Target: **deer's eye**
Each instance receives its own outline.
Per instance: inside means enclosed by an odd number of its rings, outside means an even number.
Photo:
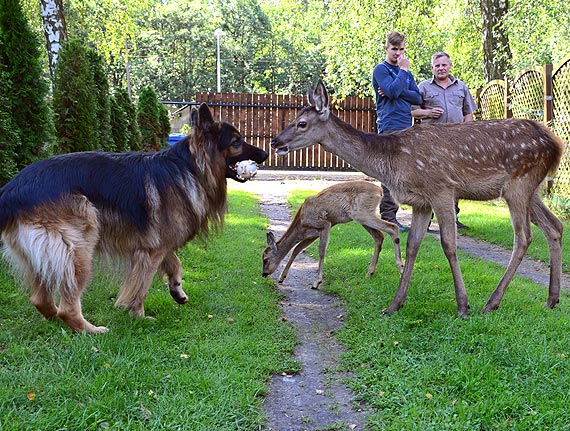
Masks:
[[[306,128],[307,124],[307,122],[302,120],[298,122],[297,127],[301,129],[302,129]]]

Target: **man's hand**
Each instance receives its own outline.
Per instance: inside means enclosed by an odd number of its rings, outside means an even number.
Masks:
[[[431,110],[430,117],[435,119],[439,118],[444,111],[444,109],[443,108],[435,107],[436,108],[431,108]]]
[[[400,69],[404,70],[408,70],[410,65],[409,58],[408,60],[404,53],[398,58],[397,62]]]

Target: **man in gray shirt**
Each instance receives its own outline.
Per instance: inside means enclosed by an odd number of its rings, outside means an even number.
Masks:
[[[431,67],[434,77],[424,81],[418,85],[422,101],[421,106],[416,105],[412,106],[412,116],[417,119],[421,119],[422,122],[437,124],[438,123],[459,123],[472,121],[473,117],[473,113],[477,108],[475,102],[466,85],[461,81],[457,79],[449,73],[452,67],[452,63],[448,54],[444,52],[438,52],[432,56]],[[469,228],[456,219],[457,229],[464,229]],[[455,209],[457,215],[459,212],[459,208],[456,201]]]

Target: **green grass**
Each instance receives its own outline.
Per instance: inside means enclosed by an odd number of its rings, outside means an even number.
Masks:
[[[163,282],[155,281],[145,305],[147,314],[155,319],[131,319],[125,311],[113,308],[118,286],[113,278],[100,274],[84,298],[84,314],[93,323],[110,327],[110,333],[94,336],[74,333],[58,321],[46,322],[17,288],[4,266],[0,266],[0,430],[258,430],[263,422],[261,400],[271,373],[298,370],[298,365],[291,358],[295,342],[293,328],[280,320],[279,295],[271,281],[261,277],[261,253],[265,245],[266,220],[258,214],[257,200],[247,193],[232,191],[225,230],[206,243],[193,242],[179,253],[184,269],[184,287],[190,302],[181,306],[173,302]],[[334,226],[325,264],[325,290],[339,295],[346,309],[345,326],[336,334],[347,349],[340,367],[353,372],[347,383],[370,412],[369,430],[570,430],[570,295],[565,290],[556,310],[545,309],[546,288],[515,277],[498,311],[485,315],[480,312],[503,272],[501,267],[460,253],[460,261],[471,305],[471,316],[464,320],[457,318],[451,273],[438,241],[426,236],[419,254],[405,307],[391,317],[381,315],[392,299],[400,277],[394,264],[391,240],[387,237],[375,276],[365,279],[373,248],[373,239],[356,223]],[[461,201],[461,219],[472,228],[467,232],[510,244],[509,220],[500,207],[487,207]],[[298,192],[291,199],[297,207],[310,192]],[[540,242],[541,233],[535,235],[536,252],[545,254]],[[308,251],[317,255],[315,244]]]
[[[212,237],[209,242],[193,242],[178,253],[184,266],[184,287],[190,301],[181,307],[172,300],[164,283],[156,279],[145,303],[146,314],[154,319],[131,319],[125,311],[112,307],[118,290],[116,281],[102,274],[96,278],[83,301],[84,315],[93,323],[110,327],[110,333],[95,336],[75,333],[58,321],[46,321],[18,289],[3,265],[0,272],[0,430],[257,430],[263,420],[260,395],[266,392],[266,382],[270,373],[296,370],[299,366],[290,358],[295,342],[293,328],[280,320],[279,295],[270,281],[261,277],[260,255],[264,247],[266,221],[256,209],[256,200],[248,194],[231,193],[230,208],[223,234]]]
[[[470,229],[462,231],[462,234],[503,246],[504,247],[512,250],[513,240],[513,231],[510,219],[508,208],[503,201],[484,202],[468,201],[460,201],[460,220],[464,223],[468,225]],[[534,225],[532,224],[533,240],[527,252],[527,254],[535,259],[548,263],[549,259],[547,241],[541,231]],[[570,224],[566,223],[562,243],[569,246],[563,248],[563,270],[570,273]]]
[[[325,290],[341,297],[347,312],[346,325],[337,333],[347,350],[341,366],[354,374],[348,383],[361,401],[367,403],[372,413],[369,419],[369,428],[375,430],[570,430],[570,412],[567,407],[570,397],[570,309],[569,292],[563,290],[560,304],[553,310],[543,308],[548,289],[518,277],[512,281],[499,310],[483,316],[481,310],[503,273],[502,267],[459,253],[460,261],[471,307],[471,316],[464,320],[457,318],[452,277],[440,244],[432,237],[426,237],[419,253],[405,306],[392,317],[383,316],[382,311],[390,304],[398,283],[398,275],[394,268],[392,242],[387,238],[375,276],[369,279],[364,278],[372,251],[372,242],[367,233],[355,222],[333,228],[325,269]],[[461,201],[461,220],[470,226],[469,234],[506,245],[512,243],[512,231],[508,232],[508,213],[495,206]],[[546,245],[537,230],[533,252],[544,257]],[[311,193],[300,192],[291,197],[294,206]],[[318,250],[313,246],[307,251],[316,256]],[[564,256],[567,256],[569,244],[566,240]]]

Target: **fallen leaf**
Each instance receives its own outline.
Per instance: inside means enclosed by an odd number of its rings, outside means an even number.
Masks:
[[[227,318],[227,320],[229,323],[233,323],[235,320],[234,318],[230,316],[230,317]]]
[[[324,395],[324,391],[319,389],[317,389],[316,392],[317,395]]]
[[[214,316],[212,314],[208,314],[207,317],[208,319],[212,319]]]
[[[99,349],[95,346],[92,346],[92,351],[96,353],[99,353]]]
[[[432,399],[433,397],[434,396],[430,393],[426,393],[425,396],[427,399]]]
[[[357,424],[350,424],[349,427],[352,431],[353,430],[357,428]]]
[[[35,399],[36,395],[34,392],[27,392],[27,399],[31,401],[33,401]]]
[[[184,359],[190,358],[189,357],[189,355],[187,354],[182,353],[184,354],[180,354],[180,357]]]

